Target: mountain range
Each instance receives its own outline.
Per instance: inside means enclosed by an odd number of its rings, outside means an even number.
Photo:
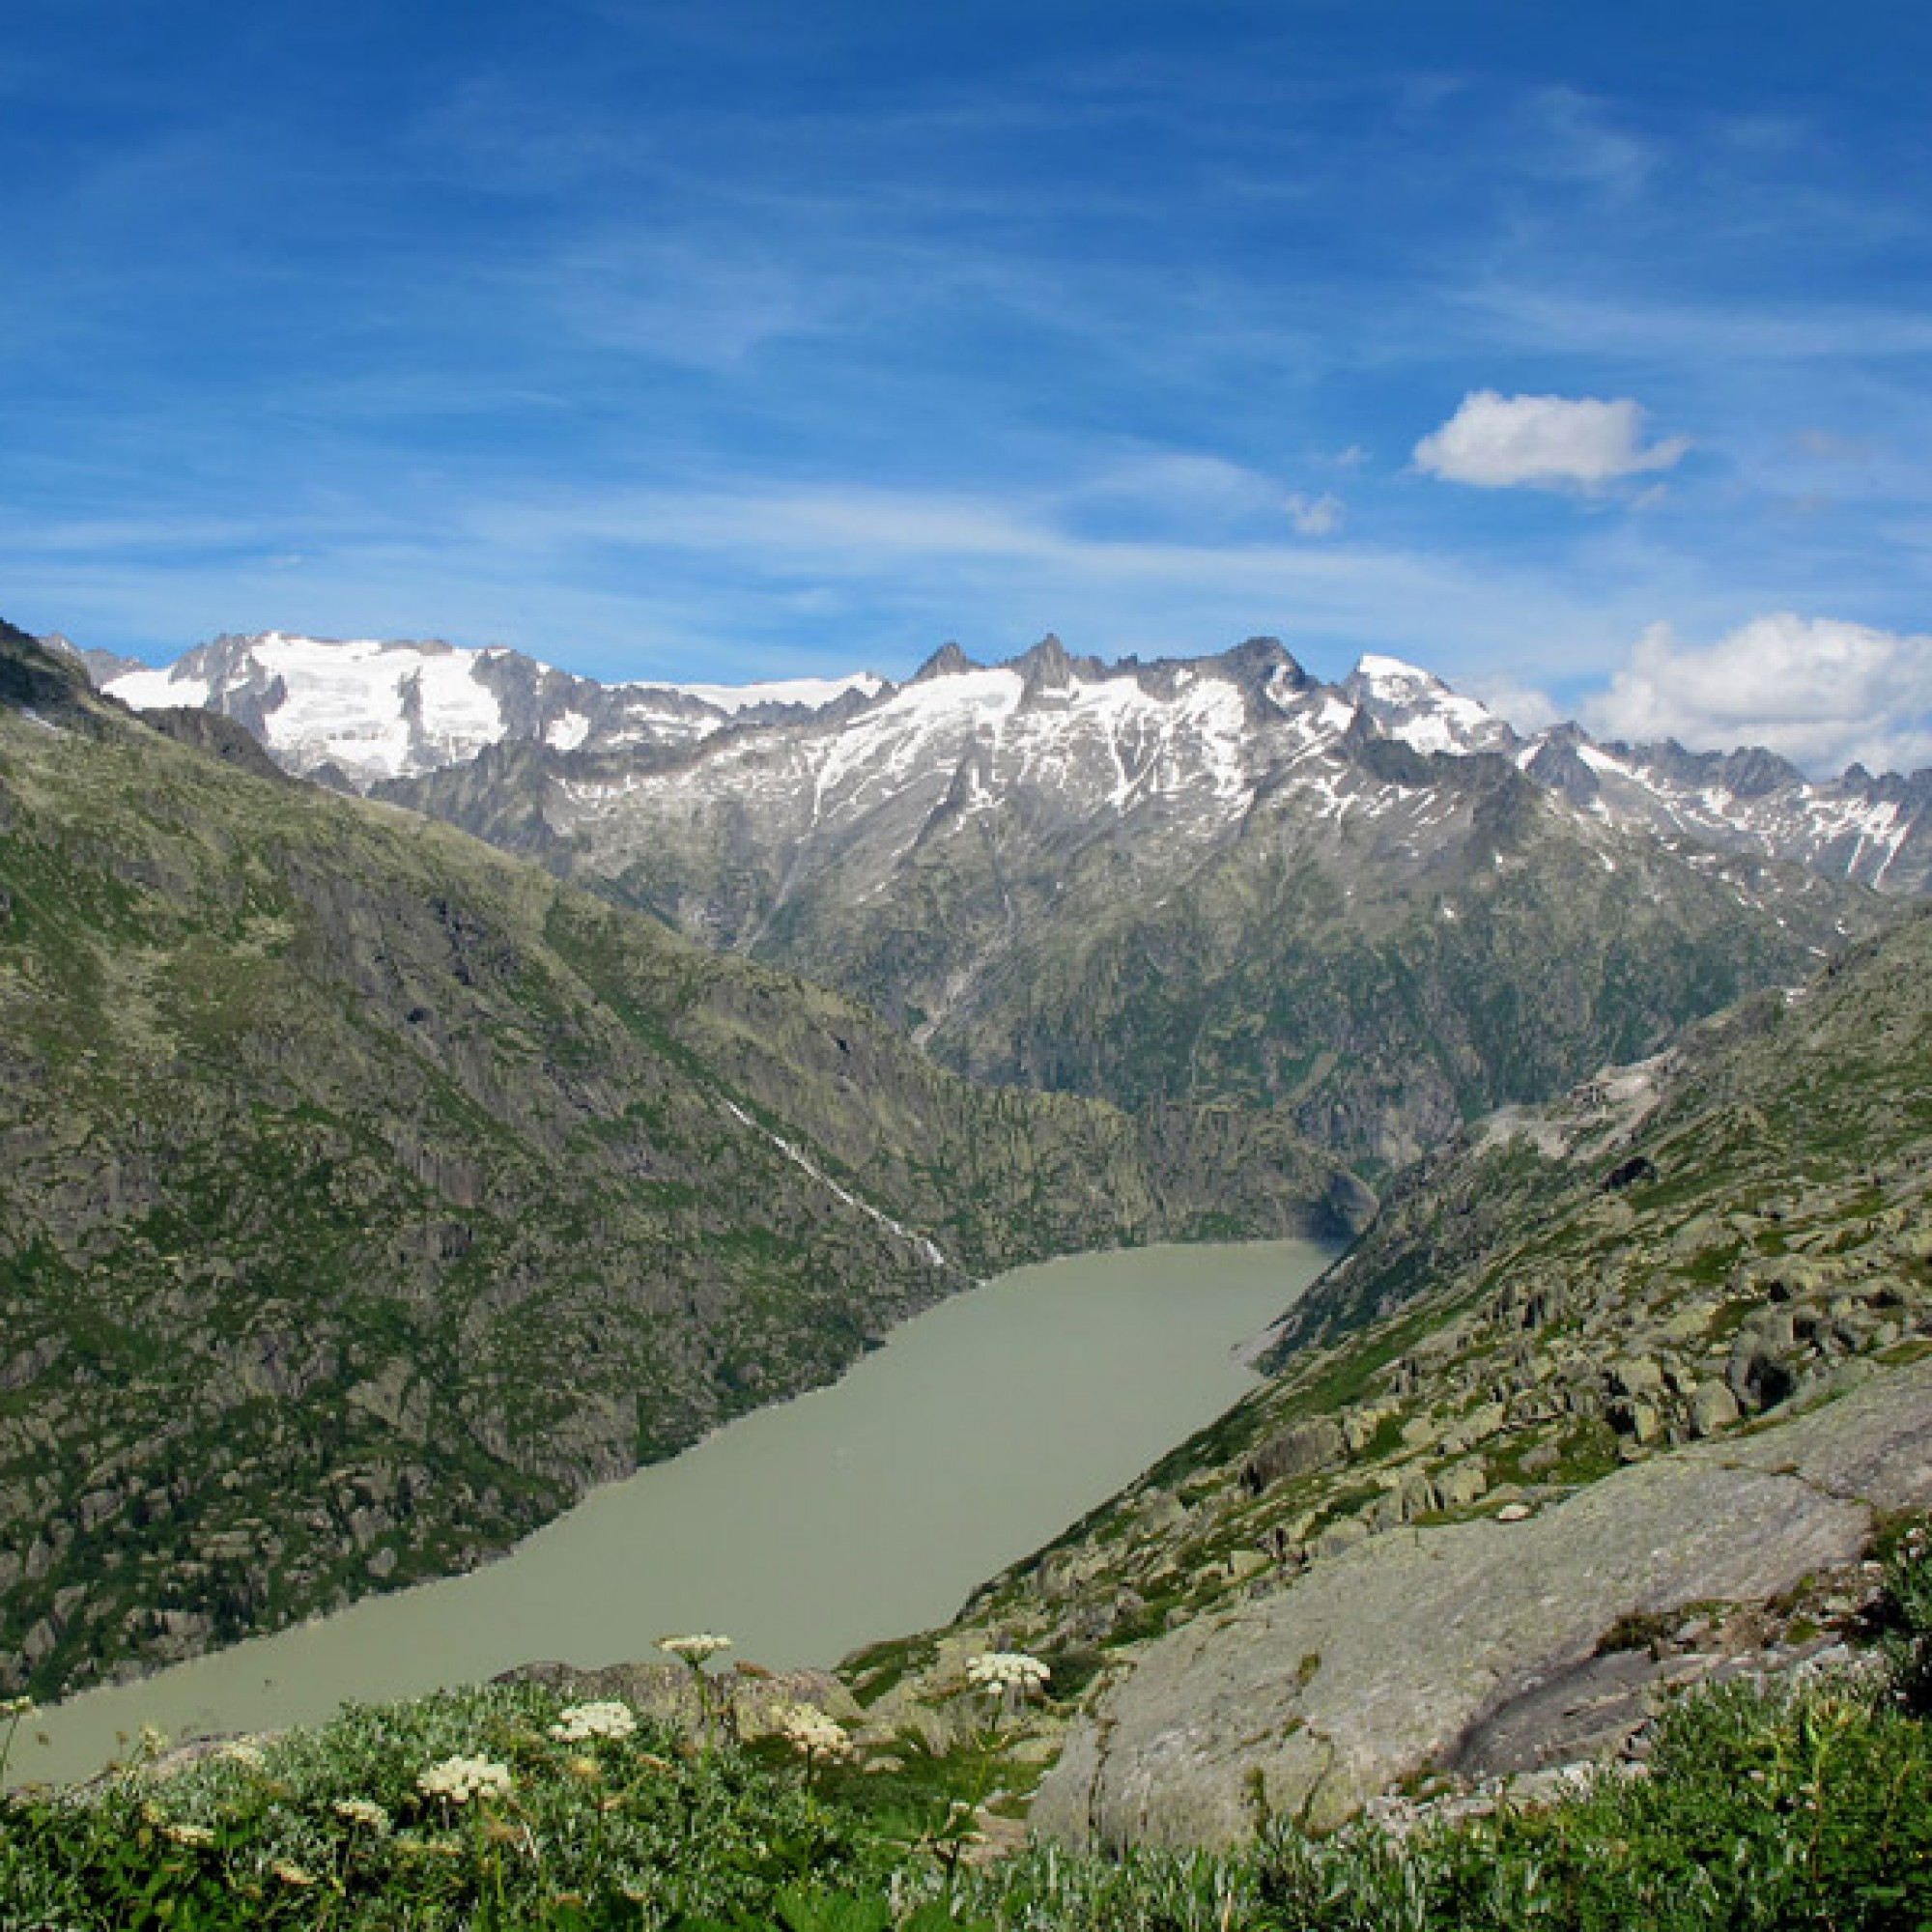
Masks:
[[[1602,1064],[1653,1052],[1678,1026],[1763,984],[1792,981],[1885,915],[1867,877],[1898,892],[1922,876],[1917,780],[1813,786],[1761,753],[1701,761],[1674,749],[1596,748],[1571,729],[1530,740],[1422,671],[1370,658],[1339,686],[1317,681],[1270,639],[1198,660],[1100,664],[1048,639],[1009,664],[981,668],[949,645],[904,685],[850,679],[817,702],[780,706],[772,692],[587,686],[508,654],[409,644],[326,644],[276,636],[217,640],[169,672],[123,672],[106,686],[138,701],[177,696],[242,717],[289,766],[339,780],[354,767],[382,796],[443,818],[723,951],[771,960],[857,997],[969,1078],[1100,1096],[1130,1108],[1209,1100],[1285,1112],[1297,1130],[1371,1175],[1393,1170],[1491,1106],[1544,1097]]]
[[[103,652],[83,652],[98,682],[134,707],[195,705],[240,719],[288,769],[362,788],[464,763],[493,745],[529,742],[558,753],[643,753],[688,748],[725,732],[843,723],[861,710],[889,704],[901,689],[874,672],[739,685],[636,682],[611,685],[566,673],[504,646],[473,651],[436,641],[325,640],[274,633],[221,636],[159,668]],[[1932,880],[1932,772],[1873,775],[1856,764],[1836,779],[1814,782],[1784,758],[1760,747],[1694,753],[1674,743],[1598,743],[1572,723],[1527,736],[1426,670],[1385,656],[1365,656],[1337,686],[1294,679],[1423,753],[1507,755],[1538,781],[1608,821],[1723,849],[1785,859],[1895,893],[1920,895]],[[1065,659],[1072,685],[1185,667],[1211,677],[1221,658],[1104,666],[1092,657],[1069,660],[1051,638],[1037,649],[1049,668]],[[944,647],[911,682],[979,669],[954,646]],[[1024,656],[1006,668],[1026,672],[1036,660]]]

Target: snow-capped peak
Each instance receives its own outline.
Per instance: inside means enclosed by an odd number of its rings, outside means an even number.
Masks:
[[[1364,655],[1342,687],[1350,699],[1376,722],[1386,735],[1404,740],[1419,752],[1460,753],[1512,750],[1517,742],[1513,728],[1477,701],[1458,694],[1435,674],[1389,656]]]
[[[361,786],[463,761],[502,739],[539,739],[558,749],[601,750],[648,742],[685,744],[712,735],[747,712],[818,712],[852,692],[868,700],[890,687],[876,674],[770,681],[746,685],[644,683],[607,686],[577,677],[503,646],[473,650],[436,640],[319,639],[273,630],[251,637],[223,636],[185,654],[173,667],[130,669],[106,679],[103,688],[136,708],[194,704],[232,715],[252,728],[283,765],[304,773],[331,766]]]

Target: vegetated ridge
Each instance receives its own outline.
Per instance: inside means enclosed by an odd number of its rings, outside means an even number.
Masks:
[[[440,825],[280,776],[238,725],[196,712],[136,716],[92,691],[71,656],[0,629],[0,1687],[50,1690],[183,1655],[404,1581],[467,1566],[558,1511],[590,1485],[670,1451],[728,1415],[831,1377],[897,1320],[993,1269],[1070,1249],[1167,1237],[1347,1230],[1363,1216],[1365,1190],[1271,1118],[1176,1106],[1132,1119],[1101,1104],[968,1087],[845,1000],[747,960],[720,957]]]

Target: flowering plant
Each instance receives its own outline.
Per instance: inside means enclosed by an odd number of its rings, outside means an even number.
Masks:
[[[710,1633],[666,1635],[658,1640],[658,1648],[681,1660],[693,1672],[702,1722],[706,1752],[712,1748],[717,1713],[716,1694],[712,1681],[706,1674],[705,1665],[712,1657],[734,1646],[730,1636]]]
[[[559,1742],[580,1743],[599,1738],[620,1740],[632,1736],[637,1728],[636,1713],[627,1705],[615,1699],[576,1705],[566,1708],[550,1727],[550,1736]]]
[[[1050,1667],[1040,1660],[1024,1652],[1009,1651],[984,1653],[971,1658],[966,1664],[967,1681],[976,1689],[993,1691],[1022,1702],[1042,1691],[1051,1675]]]
[[[667,1653],[677,1657],[695,1667],[701,1667],[712,1656],[733,1647],[733,1641],[729,1636],[711,1633],[668,1635],[658,1639],[658,1647]]]
[[[809,1782],[820,1763],[851,1757],[856,1747],[854,1740],[841,1724],[818,1708],[810,1704],[787,1701],[774,1705],[770,1715],[774,1731],[805,1758]]]
[[[345,1822],[368,1830],[380,1836],[387,1833],[391,1824],[389,1815],[383,1805],[373,1801],[357,1797],[351,1797],[334,1801],[332,1810]]]
[[[508,1796],[514,1782],[507,1766],[478,1758],[455,1755],[422,1771],[415,1782],[424,1795],[460,1805],[475,1798],[497,1798]]]

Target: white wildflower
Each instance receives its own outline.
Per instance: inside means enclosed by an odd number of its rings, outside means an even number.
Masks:
[[[387,1833],[391,1826],[390,1816],[384,1806],[373,1801],[361,1798],[349,1798],[335,1801],[332,1807],[337,1816],[347,1823],[367,1829],[380,1836]]]
[[[211,1828],[185,1821],[173,1821],[163,1827],[164,1834],[174,1843],[190,1848],[201,1848],[214,1844],[215,1834]]]
[[[630,1737],[637,1729],[637,1714],[627,1705],[616,1699],[571,1706],[563,1711],[550,1728],[551,1737],[560,1742],[579,1743],[600,1738],[618,1740]]]
[[[712,1656],[733,1647],[733,1641],[729,1636],[708,1633],[698,1633],[681,1635],[668,1635],[659,1639],[658,1648],[695,1665],[700,1665]]]
[[[841,1758],[850,1755],[854,1748],[853,1740],[840,1724],[815,1706],[794,1702],[781,1702],[773,1707],[770,1715],[774,1731],[802,1754],[811,1759]]]
[[[244,1741],[236,1740],[223,1745],[217,1755],[220,1760],[253,1771],[263,1770],[267,1762],[266,1753],[257,1747]]]
[[[417,1787],[424,1795],[460,1805],[474,1798],[505,1797],[512,1787],[512,1776],[506,1766],[479,1758],[457,1755],[440,1762],[418,1775]]]
[[[277,1860],[272,1862],[270,1868],[274,1876],[283,1883],[293,1888],[312,1887],[318,1882],[316,1876],[300,1865],[289,1860]]]
[[[1051,1676],[1049,1665],[1023,1651],[984,1653],[971,1658],[966,1664],[966,1677],[973,1688],[1006,1693],[1010,1691],[1023,1700],[1042,1690]]]

